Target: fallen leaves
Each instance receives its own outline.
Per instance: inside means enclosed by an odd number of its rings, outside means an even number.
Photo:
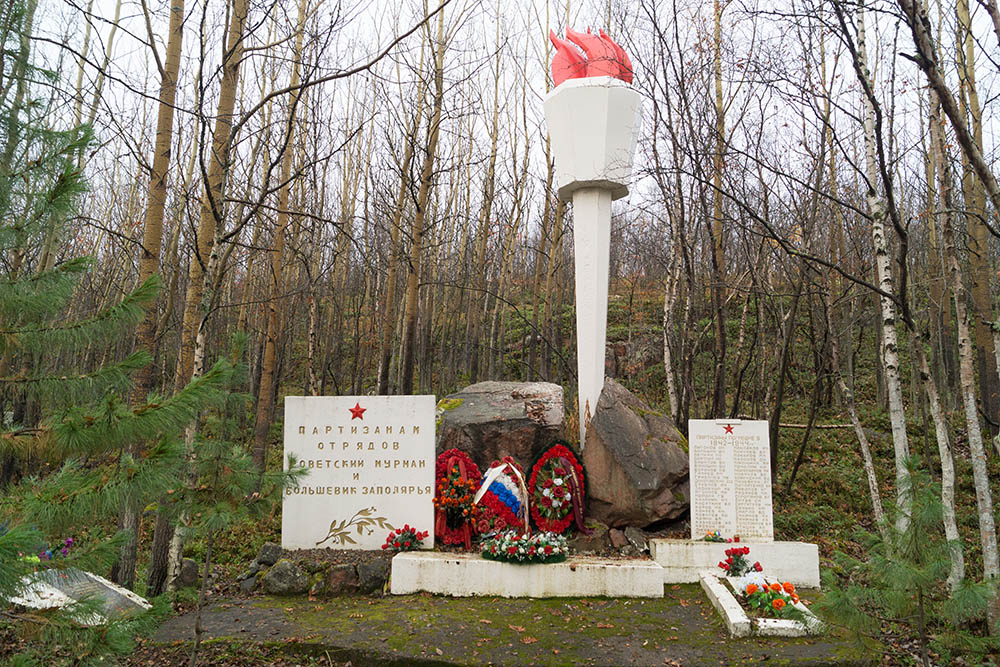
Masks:
[[[525,644],[532,644],[538,641],[538,639],[533,637],[527,636],[525,636],[521,638],[521,642]]]
[[[516,632],[521,633],[525,632],[525,628],[522,626],[512,625],[512,624],[508,626],[508,627]]]

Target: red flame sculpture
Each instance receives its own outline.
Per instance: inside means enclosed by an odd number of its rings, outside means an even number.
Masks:
[[[583,54],[574,46],[568,42],[557,37],[554,31],[550,31],[549,37],[556,49],[556,54],[552,61],[552,76],[556,87],[568,79],[599,76],[611,76],[631,84],[633,77],[633,73],[631,61],[623,49],[600,29],[598,35],[591,34],[589,27],[585,34],[567,28],[566,37],[583,50]]]

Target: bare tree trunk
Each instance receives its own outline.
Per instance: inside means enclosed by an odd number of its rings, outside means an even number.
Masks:
[[[987,418],[986,435],[996,435],[999,431],[990,425],[990,420],[996,422],[1000,408],[1000,377],[998,377],[993,339],[989,324],[993,320],[990,287],[991,267],[990,236],[985,220],[986,212],[986,197],[982,181],[976,175],[967,156],[963,155],[962,187],[965,205],[969,250],[969,270],[972,286],[971,293],[973,310],[970,314],[973,326],[978,377],[982,409]],[[974,143],[982,149],[983,145],[982,112],[976,87],[973,39],[969,9],[969,0],[958,0],[956,4],[957,25],[956,46],[959,77],[959,104],[963,117],[969,118]]]
[[[974,353],[971,337],[967,299],[956,249],[953,226],[950,213],[950,180],[944,171],[939,178],[939,188],[943,212],[939,216],[950,285],[954,301],[958,335],[959,359],[959,379],[966,422],[976,496],[983,557],[983,573],[986,580],[996,579],[1000,571],[997,538],[986,456],[979,420],[975,391]],[[991,634],[996,635],[1000,630],[997,603],[992,603],[987,614]],[[939,155],[944,156],[946,149],[943,144],[943,132],[936,132]]]
[[[857,412],[854,394],[845,381],[841,371],[838,336],[833,335],[832,322],[833,304],[829,289],[825,289],[823,304],[827,327],[831,330],[831,347],[832,363],[836,380],[858,440],[864,470],[869,489],[873,513],[873,517],[880,532],[885,536],[884,512],[870,446]]]
[[[299,0],[294,52],[289,86],[291,92],[283,146],[278,207],[270,260],[270,281],[267,308],[268,315],[263,357],[261,363],[261,379],[258,392],[252,450],[254,462],[261,476],[265,472],[268,437],[274,405],[275,387],[276,343],[279,332],[279,306],[284,284],[284,256],[285,234],[289,219],[288,206],[293,152],[290,147],[296,132],[296,113],[300,98],[299,84],[302,61],[303,40],[308,0]]]
[[[160,71],[161,77],[156,135],[143,230],[143,240],[139,263],[138,281],[140,286],[159,272],[163,222],[167,193],[167,179],[172,145],[174,108],[183,36],[184,0],[172,0],[165,60]],[[130,590],[134,583],[139,524],[138,509],[136,502],[126,501],[121,508],[120,523],[128,536],[120,551],[119,558],[112,571],[112,580]],[[146,312],[136,331],[136,347],[152,351],[156,335],[157,311],[151,307]],[[130,399],[131,405],[138,405],[152,389],[153,365],[148,363],[135,374]],[[132,443],[133,452],[139,452],[139,443]],[[160,60],[155,51],[155,43],[150,40],[158,64]]]
[[[714,385],[712,401],[712,416],[719,418],[724,417],[726,412],[726,328],[725,247],[724,242],[722,172],[724,167],[725,137],[725,109],[722,82],[722,40],[721,17],[723,9],[720,0],[714,0],[714,52],[713,56],[716,124],[715,129],[715,149],[713,159],[713,176],[712,263],[713,278],[712,297],[715,321],[715,356]]]
[[[434,90],[431,115],[429,119],[427,140],[416,204],[416,209],[411,229],[411,248],[404,309],[401,360],[400,393],[411,394],[413,390],[420,271],[427,210],[430,199],[442,114],[444,91],[444,57],[447,45],[444,28],[444,12],[439,14],[433,73],[434,79]]]
[[[204,354],[204,294],[212,276],[209,270],[213,258],[218,256],[215,245],[219,217],[222,211],[225,176],[228,168],[231,133],[240,68],[243,57],[243,34],[248,11],[249,0],[234,0],[227,33],[226,51],[211,150],[194,249],[189,263],[188,280],[182,324],[180,347],[174,381],[175,391],[179,391],[195,377],[196,363]],[[154,542],[153,555],[166,553],[167,562],[151,560],[149,576],[151,582],[165,582],[169,590],[173,585],[172,573],[178,571],[184,531],[177,529],[172,536],[167,529],[155,533],[154,537],[168,538],[170,543],[168,549]],[[195,422],[188,427],[185,436],[186,446],[191,447],[194,438]],[[178,524],[186,523],[183,516]]]
[[[908,524],[911,501],[907,462],[909,451],[899,369],[895,303],[890,297],[882,295],[879,299],[881,307],[882,366],[884,370],[895,458],[897,506],[900,511],[897,525],[902,532]],[[869,97],[864,95],[864,129],[865,157],[868,180],[867,203],[871,221],[872,237],[875,254],[878,285],[884,294],[893,294],[893,280],[891,272],[885,223],[886,202],[876,194],[879,179],[875,155],[875,109]],[[857,24],[858,42],[856,68],[866,80],[863,84],[870,88],[872,79],[867,64],[864,11],[863,5],[858,8]]]
[[[417,135],[421,125],[424,108],[423,99],[426,87],[422,77],[415,98],[415,113],[405,135],[405,144],[403,157],[400,163],[400,184],[390,231],[390,246],[388,270],[385,285],[385,297],[382,315],[382,327],[379,360],[377,394],[388,395],[392,352],[393,332],[395,328],[395,307],[398,267],[402,253],[400,236],[403,217],[407,207],[407,197],[410,187],[410,170],[416,147]],[[418,70],[422,70],[424,51],[422,47]]]

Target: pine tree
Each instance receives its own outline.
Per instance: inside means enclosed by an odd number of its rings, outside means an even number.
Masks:
[[[839,552],[834,555],[835,567],[824,571],[825,596],[814,607],[828,622],[846,628],[855,639],[877,652],[902,652],[909,658],[908,645],[916,645],[923,665],[948,663],[957,656],[964,656],[968,664],[978,664],[999,647],[1000,643],[980,631],[988,603],[997,592],[992,582],[976,583],[967,577],[951,592],[947,582],[951,568],[950,547],[942,533],[940,491],[914,457],[907,460],[909,487],[905,491],[913,501],[906,521],[901,523],[889,516],[884,519],[881,533],[864,533],[858,537],[866,547],[864,561]]]
[[[127,400],[131,375],[151,359],[147,350],[128,350],[134,329],[158,291],[158,278],[150,278],[115,304],[99,309],[75,302],[77,284],[93,266],[90,258],[59,258],[57,250],[74,230],[74,205],[86,186],[76,162],[92,141],[89,127],[58,129],[47,100],[58,74],[31,66],[31,27],[35,3],[8,2],[0,12],[0,48],[5,52],[0,68],[0,467],[4,496],[0,498],[0,606],[23,590],[35,570],[51,567],[74,567],[106,575],[123,537],[106,533],[124,502],[143,507],[175,486],[184,461],[179,432],[205,408],[221,401],[233,365],[225,359],[167,400],[152,395],[145,403],[129,407]],[[151,612],[90,629],[81,622],[92,617],[98,601],[86,600],[54,612],[9,613],[26,629],[35,628],[31,660],[86,662],[129,650],[136,633],[151,626],[166,610],[162,601]],[[135,442],[149,443],[140,450],[128,446]],[[85,314],[75,319],[68,316],[72,311]]]

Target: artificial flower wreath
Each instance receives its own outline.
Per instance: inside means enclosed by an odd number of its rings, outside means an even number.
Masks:
[[[574,521],[581,532],[587,532],[583,520],[585,506],[584,475],[583,468],[573,453],[565,443],[557,442],[539,457],[532,468],[529,480],[529,488],[532,501],[531,514],[535,524],[539,530],[563,534]]]
[[[475,525],[473,521],[476,510],[473,500],[473,496],[480,483],[481,474],[477,465],[466,453],[456,449],[451,449],[439,454],[436,465],[435,526],[435,537],[447,545],[463,544],[467,550],[472,548],[471,539]]]
[[[529,530],[527,506],[528,496],[522,469],[510,456],[505,456],[502,461],[494,461],[486,472],[474,500],[476,507],[476,529],[481,536],[510,529],[519,529],[525,532]]]

